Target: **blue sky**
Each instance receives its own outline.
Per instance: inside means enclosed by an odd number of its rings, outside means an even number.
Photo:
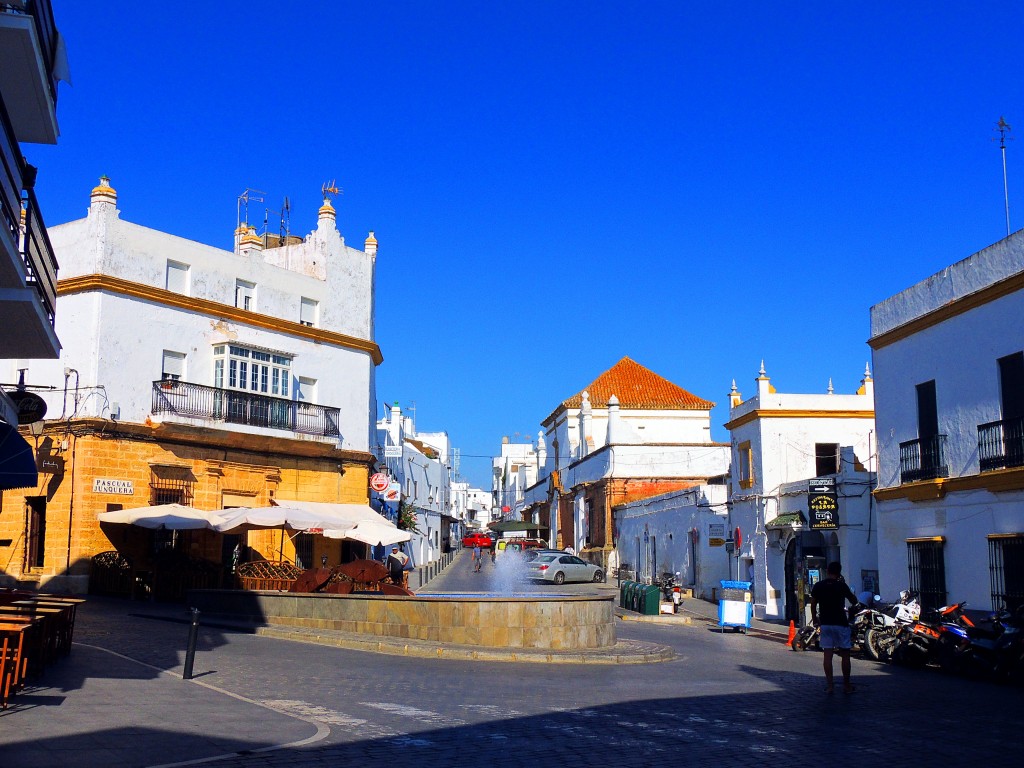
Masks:
[[[58,146],[23,148],[40,171],[36,189],[49,225],[82,217],[98,175],[110,175],[124,219],[229,249],[239,196],[248,187],[267,192],[266,208],[291,198],[293,233],[313,230],[323,182],[337,179],[339,229],[357,247],[372,228],[379,239],[377,340],[386,358],[378,370],[378,400],[415,407],[420,430],[446,430],[462,453],[462,474],[489,488],[489,459],[505,436],[535,437],[541,419],[625,355],[718,405],[712,415],[713,438],[726,441],[727,395],[732,379],[749,396],[761,359],[779,392],[824,392],[830,376],[838,392],[854,392],[871,353],[866,344],[870,306],[1005,236],[1002,169],[994,125],[1001,115],[1024,131],[1020,30],[1024,28],[1024,5],[1002,2],[809,3],[619,2],[227,2],[187,4],[53,0],[57,23],[67,41],[74,87],[60,86]],[[1009,143],[1011,219],[1024,186],[1024,142]]]

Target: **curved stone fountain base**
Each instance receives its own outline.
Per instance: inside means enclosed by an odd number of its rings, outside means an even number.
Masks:
[[[265,591],[197,590],[189,593],[189,606],[199,609],[202,615],[255,624],[339,631],[373,637],[403,639],[488,648],[554,651],[581,651],[611,649],[616,645],[613,596],[542,595],[520,595],[509,597],[468,594],[437,596],[386,596],[376,593],[343,595],[286,593]]]

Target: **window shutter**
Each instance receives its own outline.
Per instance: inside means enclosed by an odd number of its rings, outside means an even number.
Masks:
[[[314,300],[306,298],[302,298],[300,312],[300,324],[311,327],[316,325],[317,319],[318,302]]]
[[[185,355],[181,353],[163,350],[162,378],[167,378],[180,379],[184,374]]]
[[[189,287],[188,283],[189,267],[188,265],[169,260],[167,261],[166,282],[166,289],[170,291],[184,295],[189,295]]]

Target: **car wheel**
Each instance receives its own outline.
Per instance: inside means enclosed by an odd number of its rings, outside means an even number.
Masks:
[[[605,577],[603,571],[598,570],[594,572],[593,581],[595,583],[600,583],[605,581]]]
[[[554,575],[553,579],[554,583],[558,585],[562,585],[565,581],[565,576],[563,572],[559,572]]]

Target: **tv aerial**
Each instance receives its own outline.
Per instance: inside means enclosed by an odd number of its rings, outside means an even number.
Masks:
[[[342,194],[342,189],[336,186],[336,180],[330,180],[332,181],[325,182],[322,187],[322,192],[325,199],[332,199],[336,196]]]

